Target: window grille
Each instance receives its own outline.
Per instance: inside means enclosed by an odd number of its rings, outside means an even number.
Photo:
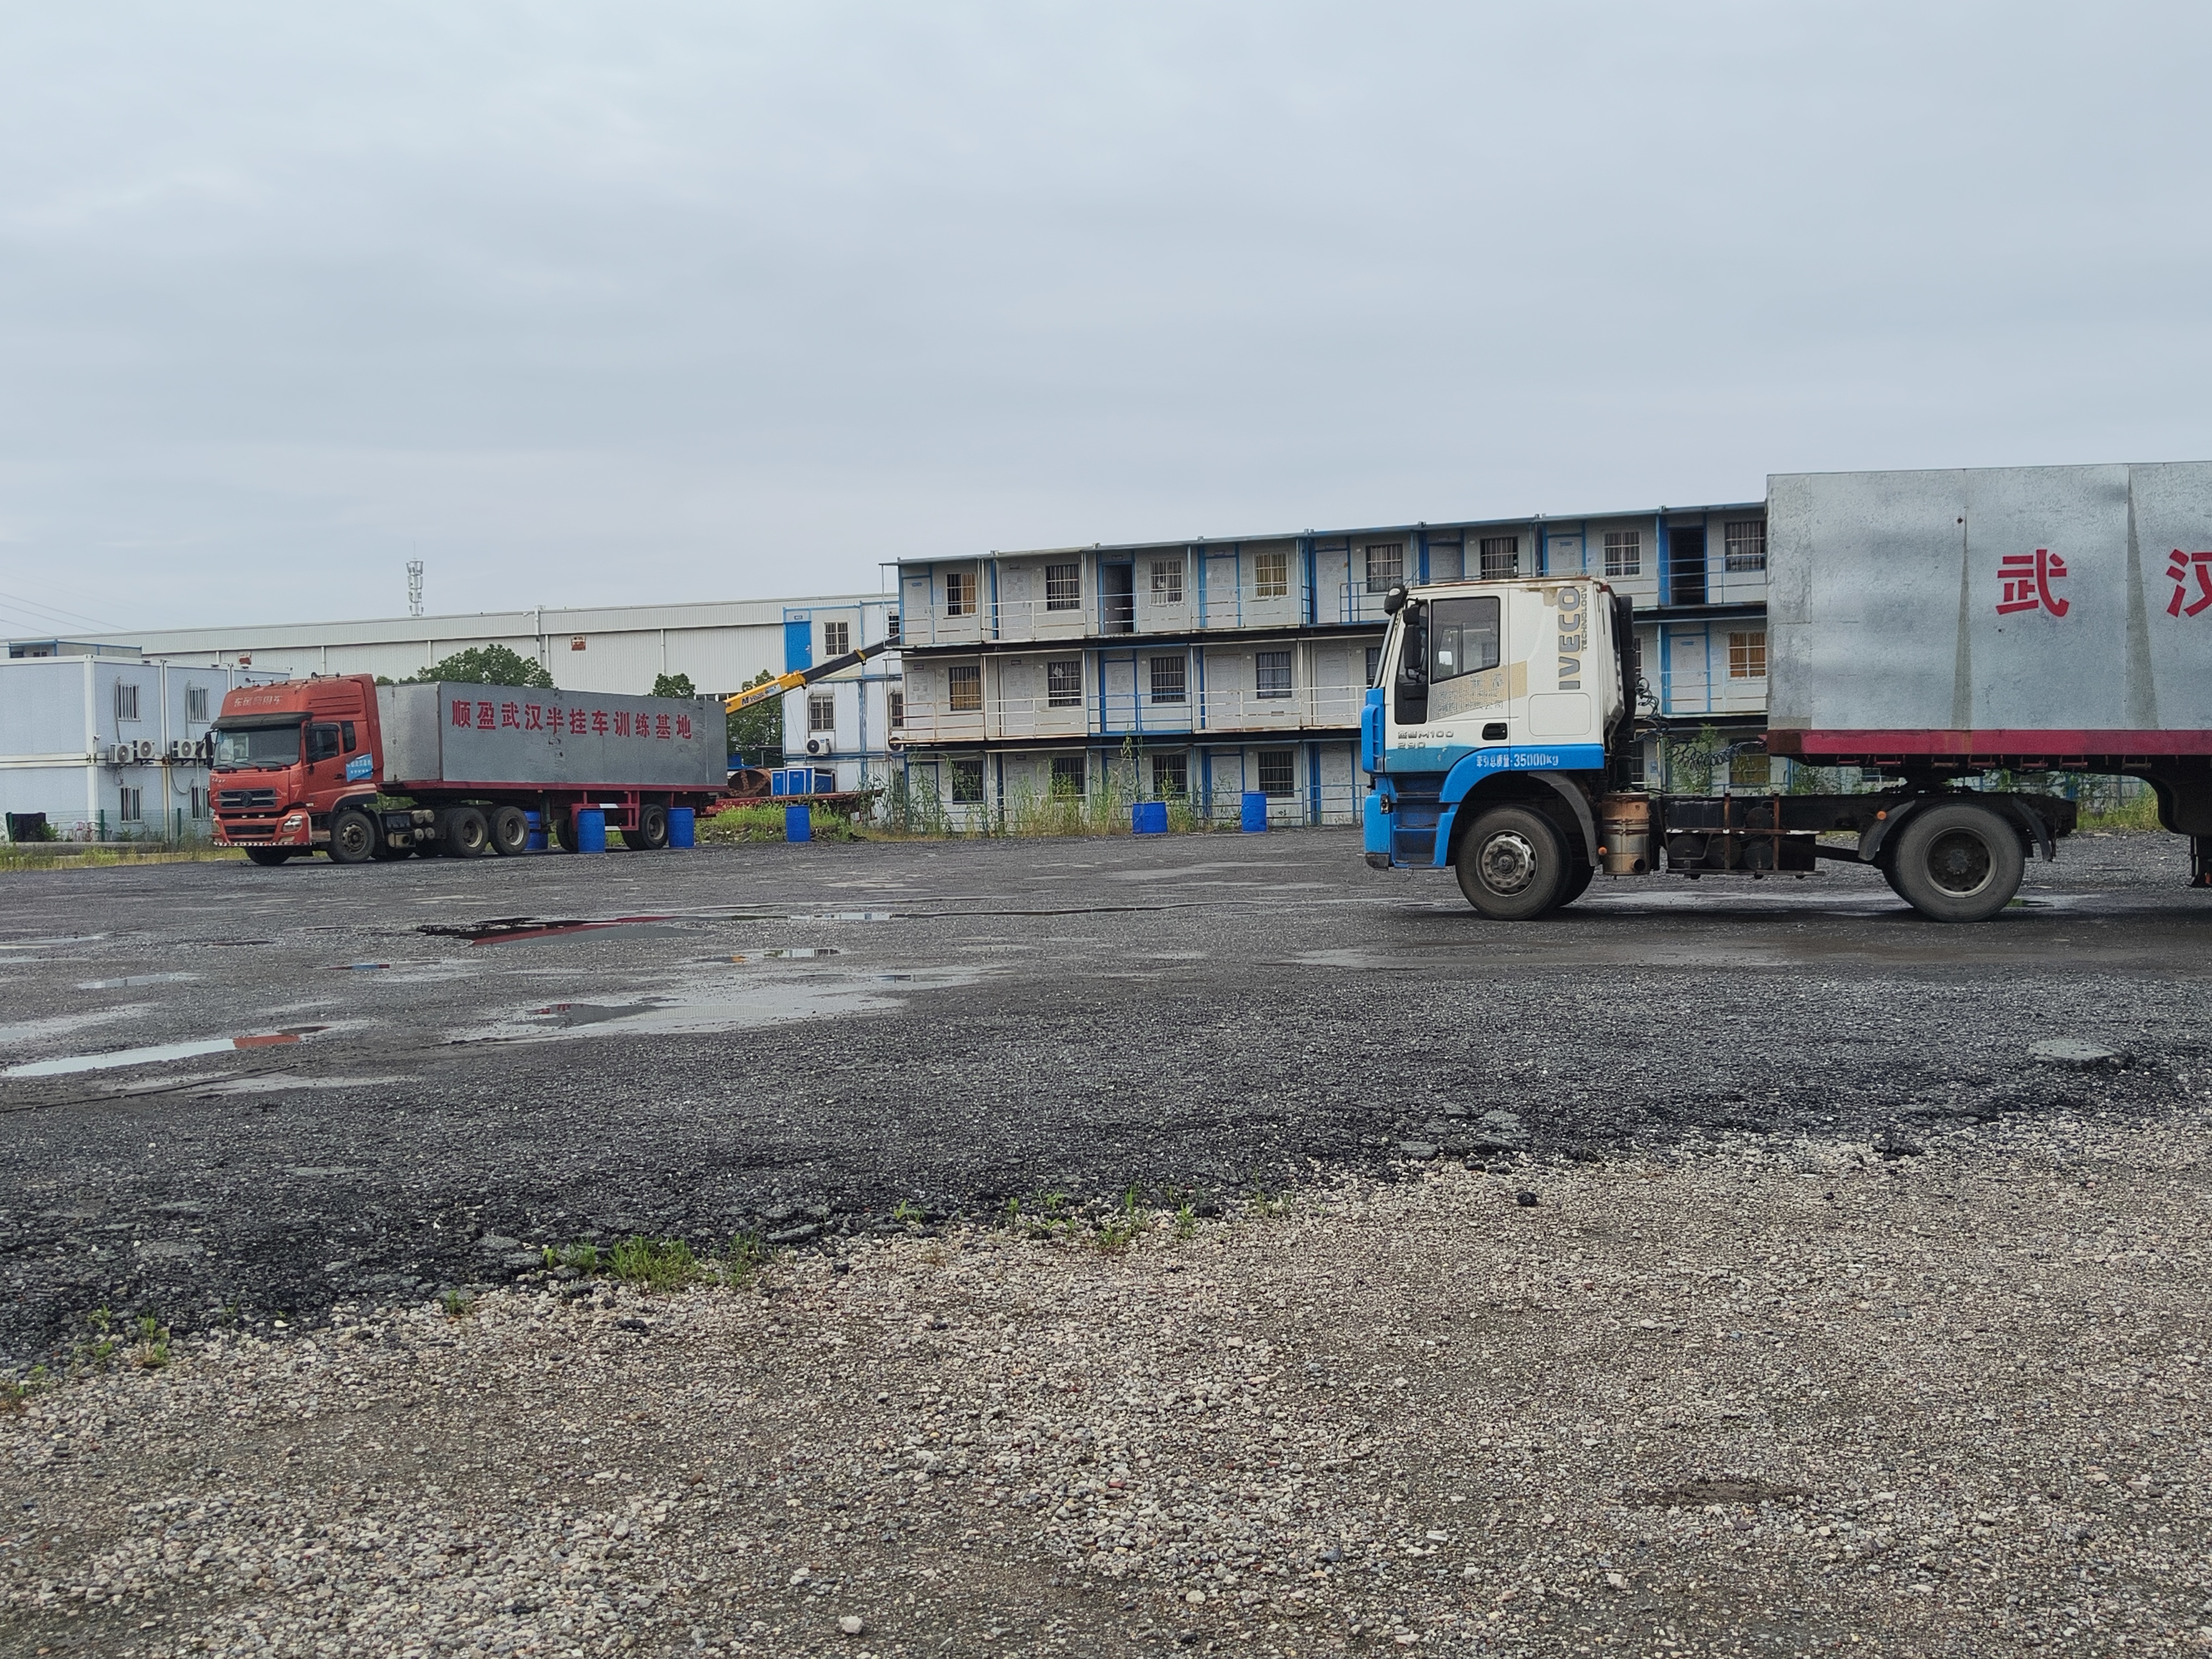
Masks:
[[[1606,576],[1610,577],[1633,576],[1641,574],[1641,531],[1605,532],[1603,539]]]
[[[1260,698],[1288,698],[1291,694],[1291,652],[1284,651],[1260,651],[1255,655],[1255,690]]]
[[[1080,608],[1080,563],[1048,565],[1046,571],[1047,608],[1048,611],[1074,611]]]
[[[1367,544],[1364,549],[1365,571],[1365,591],[1370,593],[1384,592],[1401,581],[1403,574],[1403,544],[1400,542]]]
[[[947,668],[948,684],[948,710],[953,713],[981,713],[981,706],[980,665],[951,665]]]
[[[1047,665],[1048,706],[1053,708],[1079,707],[1083,704],[1083,684],[1082,662],[1080,659],[1050,659]]]
[[[1181,704],[1186,702],[1186,659],[1179,656],[1155,656],[1150,659],[1151,700],[1155,703]]]
[[[1255,580],[1254,595],[1255,599],[1285,598],[1289,593],[1289,554],[1287,550],[1278,549],[1256,553],[1254,563]]]
[[[1261,792],[1272,798],[1291,797],[1296,793],[1296,750],[1285,748],[1257,750],[1257,780]]]
[[[1764,679],[1767,674],[1767,648],[1765,630],[1741,631],[1729,634],[1729,673],[1731,679]]]
[[[118,721],[137,722],[140,718],[139,708],[139,688],[137,684],[118,681],[115,689],[115,712]]]
[[[1055,756],[1052,757],[1049,787],[1052,796],[1062,798],[1081,798],[1087,791],[1087,757],[1082,754]]]
[[[191,722],[204,722],[210,720],[209,710],[210,707],[209,689],[204,686],[191,685],[185,689],[185,719]]]
[[[125,787],[119,790],[119,817],[122,822],[131,823],[143,822],[143,790],[137,787]]]
[[[902,728],[904,722],[904,701],[902,690],[893,690],[887,691],[887,710],[889,726],[895,730]]]
[[[1182,755],[1158,755],[1152,757],[1153,794],[1157,799],[1180,800],[1188,798],[1188,757]]]
[[[1365,648],[1364,676],[1366,687],[1372,688],[1377,684],[1382,650],[1381,646],[1371,646]]]
[[[1176,605],[1183,603],[1183,560],[1180,557],[1153,559],[1151,568],[1152,599],[1155,605]]]
[[[1727,522],[1724,526],[1724,568],[1729,572],[1761,572],[1766,568],[1766,526],[1763,520]]]
[[[1518,556],[1519,539],[1517,536],[1481,538],[1480,543],[1480,574],[1484,579],[1499,579],[1516,576],[1519,573]]]
[[[975,578],[971,573],[947,573],[945,580],[946,614],[951,617],[973,614],[975,599]]]
[[[953,758],[950,763],[951,799],[957,804],[981,804],[984,799],[982,762],[981,757]]]

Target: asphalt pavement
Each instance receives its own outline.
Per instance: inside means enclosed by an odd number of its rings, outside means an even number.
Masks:
[[[1349,831],[1145,840],[900,842],[332,866],[200,863],[0,877],[0,1355],[21,1364],[65,1348],[92,1310],[152,1313],[177,1330],[310,1322],[337,1301],[399,1301],[514,1277],[546,1245],[646,1234],[715,1243],[744,1230],[797,1247],[1027,1201],[1105,1205],[1128,1188],[1204,1212],[1230,1196],[1287,1190],[1347,1169],[1402,1172],[1442,1158],[1494,1168],[1695,1152],[1717,1137],[1820,1133],[1903,1160],[1962,1127],[2017,1115],[2154,1121],[2212,1074],[2212,895],[2186,890],[2186,844],[2173,836],[2077,837],[1993,923],[1950,927],[1922,921],[1870,872],[1834,866],[1809,879],[1600,881],[1575,907],[1535,925],[1484,923],[1444,877],[1367,871]]]

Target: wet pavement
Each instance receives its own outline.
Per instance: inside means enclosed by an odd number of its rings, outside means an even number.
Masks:
[[[1559,917],[1521,927],[1481,923],[1445,878],[1366,871],[1349,832],[1166,839],[772,846],[359,866],[190,865],[14,874],[0,891],[0,1353],[19,1361],[51,1355],[95,1308],[154,1313],[176,1328],[302,1319],[343,1298],[403,1299],[522,1272],[543,1245],[647,1233],[714,1243],[748,1229],[800,1246],[909,1213],[990,1212],[1025,1194],[1103,1203],[1129,1187],[1194,1202],[1438,1156],[1519,1164],[1813,1129],[1857,1137],[1871,1158],[1911,1158],[1933,1139],[2013,1114],[2154,1116],[2212,1089],[2212,895],[2186,891],[2186,844],[2165,836],[2076,839],[1996,923],[1948,928],[1918,920],[1870,872],[1836,866],[1808,880],[1604,882]]]

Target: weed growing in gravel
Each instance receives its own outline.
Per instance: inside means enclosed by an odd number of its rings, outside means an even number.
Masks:
[[[1151,1226],[1151,1217],[1140,1206],[1137,1188],[1133,1185],[1123,1193],[1118,1210],[1094,1224],[1091,1243],[1103,1254],[1118,1254],[1125,1251]]]
[[[1175,1213],[1174,1224],[1175,1235],[1178,1240],[1187,1241],[1194,1235],[1197,1225],[1197,1216],[1191,1202],[1184,1201],[1179,1205]]]
[[[895,1204],[891,1215],[894,1221],[908,1225],[919,1225],[924,1218],[924,1213],[919,1206],[902,1198]]]
[[[549,1245],[543,1249],[544,1265],[549,1269],[568,1267],[586,1274],[598,1273],[607,1265],[597,1244],[586,1243],[557,1248]]]
[[[1249,1215],[1263,1218],[1277,1218],[1289,1213],[1294,1200],[1294,1192],[1288,1188],[1278,1194],[1269,1194],[1264,1189],[1259,1189],[1246,1201],[1245,1209]]]
[[[655,1291],[672,1291],[690,1283],[700,1273],[699,1264],[688,1242],[680,1238],[657,1240],[635,1237],[616,1244],[611,1250],[609,1268],[617,1279],[639,1284]]]
[[[169,1329],[153,1315],[139,1316],[136,1323],[137,1339],[125,1355],[130,1364],[139,1369],[151,1370],[165,1368],[170,1363]]]
[[[459,1319],[470,1313],[473,1305],[472,1298],[465,1292],[459,1290],[451,1290],[445,1292],[441,1299],[443,1310],[449,1318]]]
[[[773,1259],[774,1252],[757,1231],[745,1231],[736,1234],[720,1261],[723,1279],[731,1288],[742,1288],[749,1283],[753,1273]]]
[[[112,1334],[113,1316],[108,1309],[103,1307],[87,1313],[83,1317],[94,1334],[90,1338],[80,1340],[74,1350],[75,1368],[80,1370],[105,1370],[109,1367],[122,1343]]]
[[[1071,1224],[1066,1212],[1066,1194],[1058,1191],[1032,1194],[1026,1201],[1018,1197],[1009,1198],[1006,1204],[1006,1225],[1019,1237],[1047,1241],[1060,1237]]]

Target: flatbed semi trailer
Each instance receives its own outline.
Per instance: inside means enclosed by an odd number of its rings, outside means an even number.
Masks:
[[[577,813],[594,810],[633,848],[665,848],[671,810],[708,808],[727,787],[726,718],[717,698],[664,698],[453,683],[377,685],[369,675],[316,678],[234,690],[226,696],[213,731],[212,790],[217,843],[241,847],[255,862],[271,866],[319,850],[340,864],[433,854],[465,857],[517,854],[527,849],[533,813],[555,843],[573,850],[578,843]]]
[[[2212,888],[2212,462],[2155,465],[1774,476],[1768,483],[1771,680],[1767,753],[1816,767],[1851,765],[1876,775],[1877,787],[1851,793],[1653,794],[1635,782],[1638,674],[1629,602],[1594,577],[1464,582],[1393,590],[1378,683],[1362,713],[1365,858],[1374,866],[1452,869],[1473,908],[1494,920],[1529,920],[1577,898],[1596,875],[1809,876],[1823,860],[1871,863],[1913,908],[1936,921],[1985,921],[2012,901],[2030,855],[2048,860],[2076,824],[2075,804],[2051,794],[1973,786],[1995,773],[2064,771],[2138,777],[2154,793],[2164,828],[2191,838],[2191,885]]]

